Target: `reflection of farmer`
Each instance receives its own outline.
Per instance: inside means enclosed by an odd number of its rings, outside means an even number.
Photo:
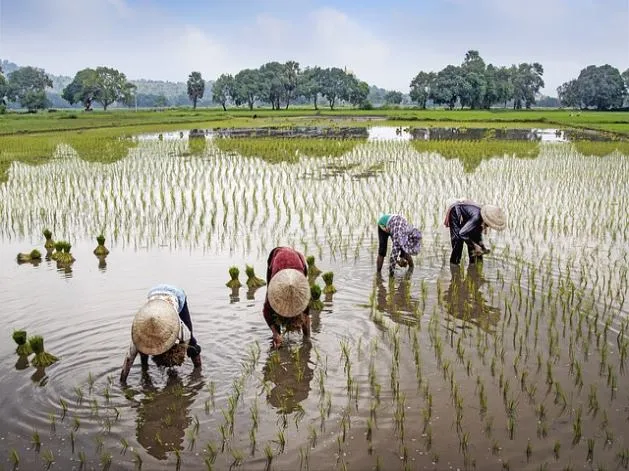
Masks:
[[[145,370],[148,366],[148,356],[153,355],[156,363],[160,364],[164,362],[164,358],[179,358],[181,364],[186,355],[191,358],[195,368],[201,367],[200,347],[192,334],[192,325],[187,303],[187,299],[183,290],[173,286],[163,284],[154,287],[149,292],[147,301],[136,314],[131,329],[132,341],[121,371],[120,381],[125,382],[135,358],[139,352],[141,359],[142,366]]]
[[[184,386],[182,380],[173,370],[168,375],[167,383],[161,391],[153,386],[148,372],[143,371],[143,388],[145,396],[137,406],[136,432],[138,441],[150,455],[160,460],[166,459],[168,451],[182,450],[185,433],[191,422],[189,411],[199,390],[203,387],[203,383],[200,379],[199,370],[195,370],[188,385]]]
[[[313,369],[310,365],[310,352],[312,347],[310,342],[304,342],[299,349],[282,348],[277,350],[273,349],[269,352],[267,361],[263,368],[264,382],[271,381],[275,386],[267,396],[267,401],[273,406],[287,413],[294,411],[297,405],[308,397],[310,389],[310,382],[314,375]]]
[[[395,285],[395,279],[389,278],[388,289],[382,277],[379,273],[377,276],[377,306],[378,310],[387,312],[391,315],[393,320],[397,319],[401,313],[410,314],[414,316],[418,313],[419,301],[411,297],[411,290],[410,292],[411,282],[410,277],[408,274],[401,280],[396,290]]]
[[[460,264],[464,242],[467,246],[470,264],[482,261],[482,255],[489,253],[482,240],[483,233],[488,227],[500,231],[506,227],[506,216],[499,207],[491,205],[481,205],[469,200],[458,200],[449,205],[445,215],[444,226],[449,227],[452,249],[450,264]]]
[[[263,310],[265,320],[272,331],[274,347],[279,347],[282,342],[282,326],[287,331],[301,329],[305,339],[310,336],[310,319],[308,306],[310,299],[310,286],[307,279],[307,265],[303,254],[289,247],[276,247],[270,252],[267,263],[267,292]]]
[[[392,249],[389,261],[389,275],[393,276],[396,263],[402,267],[409,266],[409,270],[413,270],[414,264],[411,255],[415,255],[419,252],[422,236],[420,231],[409,224],[404,217],[394,214],[382,214],[378,220],[378,231],[379,245],[377,263],[377,273],[381,271],[387,250],[388,238],[391,237],[392,241]]]
[[[500,316],[499,310],[487,303],[480,289],[486,281],[482,276],[482,273],[479,265],[474,265],[468,268],[467,276],[463,278],[462,269],[457,266],[451,266],[451,281],[450,285],[444,294],[444,301],[449,314],[454,317],[477,325],[483,329],[489,331],[497,324]]]

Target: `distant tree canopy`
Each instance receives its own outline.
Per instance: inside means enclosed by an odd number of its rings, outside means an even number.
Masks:
[[[509,67],[497,67],[492,64],[485,64],[478,51],[471,50],[466,53],[463,62],[460,66],[449,65],[437,73],[420,71],[413,79],[410,84],[410,98],[424,110],[429,99],[438,105],[444,105],[451,109],[458,105],[475,109],[487,109],[496,104],[504,104],[505,108],[508,102],[513,102],[514,109],[529,108],[534,104],[539,91],[544,85],[543,78],[543,67],[538,63],[523,63]]]
[[[229,101],[238,106],[245,105],[252,109],[257,102],[269,103],[273,109],[279,110],[282,106],[286,109],[300,97],[313,102],[315,109],[318,109],[318,98],[322,97],[326,99],[331,110],[342,100],[354,106],[364,106],[367,102],[367,98],[371,90],[367,83],[359,80],[352,74],[336,67],[324,69],[317,67],[301,70],[298,62],[290,61],[283,64],[278,62],[269,62],[256,69],[243,69],[234,76],[222,74],[216,81],[213,88],[213,99],[225,109]]]
[[[9,74],[8,81],[5,87],[7,96],[10,101],[19,101],[20,105],[26,108],[30,111],[34,111],[47,108],[50,105],[45,93],[46,88],[52,87],[52,82],[43,69],[27,66],[15,70]]]
[[[194,71],[190,73],[187,82],[187,93],[189,98],[193,103],[193,109],[196,109],[197,101],[203,97],[205,90],[205,83],[200,72]]]
[[[106,111],[108,106],[116,102],[120,102],[129,106],[133,100],[133,95],[136,87],[132,83],[127,82],[125,74],[115,69],[106,67],[98,67],[95,69],[85,68],[77,73],[71,83],[64,88],[62,97],[71,104],[78,103],[82,103],[86,111],[90,111],[93,102],[100,103]]]
[[[590,65],[582,70],[577,78],[563,84],[557,89],[559,99],[564,106],[583,109],[592,108],[599,110],[607,110],[621,108],[629,90],[629,69],[621,74],[618,69],[607,64],[600,66]]]

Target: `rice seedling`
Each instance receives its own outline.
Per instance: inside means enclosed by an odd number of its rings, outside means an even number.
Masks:
[[[35,353],[35,356],[31,362],[32,365],[38,367],[46,367],[51,365],[58,361],[57,357],[49,353],[44,350],[44,344],[43,337],[39,336],[33,336],[29,338],[29,342],[31,350]]]
[[[30,345],[27,341],[27,332],[24,330],[15,330],[12,335],[13,340],[17,343],[16,352],[19,356],[27,356],[32,353],[32,349]]]
[[[53,452],[49,449],[47,449],[42,452],[42,458],[44,462],[44,467],[46,470],[50,469],[50,468],[55,461],[55,458]]]
[[[227,287],[232,288],[240,288],[242,285],[240,281],[239,280],[239,271],[238,267],[234,266],[233,266],[229,268],[229,273],[230,279],[226,284]]]
[[[87,459],[86,455],[84,451],[80,451],[78,455],[79,455],[79,469],[83,469],[85,467],[87,460]]]
[[[113,458],[111,453],[106,452],[102,452],[100,456],[101,470],[105,471],[109,470],[111,466]]]

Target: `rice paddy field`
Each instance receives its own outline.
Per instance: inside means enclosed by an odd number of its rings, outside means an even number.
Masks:
[[[25,138],[0,137],[5,164],[0,173],[0,300],[5,320],[4,341],[0,343],[0,469],[123,470],[254,470],[629,469],[629,350],[628,253],[629,147],[625,141],[576,141],[561,130],[532,130],[526,139],[502,141],[490,133],[481,139],[432,139],[429,132],[371,127],[362,139],[195,138],[180,131],[119,136],[112,131]],[[278,351],[271,348],[271,334],[261,314],[266,287],[247,289],[245,271],[248,264],[263,278],[270,249],[287,244],[312,257],[320,271],[333,273],[334,294],[322,294],[323,308],[312,313],[312,339],[304,342],[299,333],[289,333]],[[203,370],[194,372],[189,360],[175,370],[151,367],[143,373],[138,358],[125,385],[117,380],[130,340],[130,323],[152,285],[166,282],[186,290],[195,334],[202,348]],[[480,265],[449,266],[450,240],[442,221],[448,201],[459,196],[501,206],[508,215],[508,229],[485,236],[491,252]],[[401,213],[424,233],[412,274],[399,267],[393,278],[375,273],[378,239],[375,221],[381,212]],[[22,329],[58,361],[47,367],[33,366],[35,354],[18,356],[11,333]],[[242,288],[227,288],[230,267],[238,267]],[[45,228],[59,247],[46,251]],[[92,253],[98,244],[110,250],[106,256]],[[312,281],[324,289],[322,276]],[[18,252],[30,257],[16,262]]]

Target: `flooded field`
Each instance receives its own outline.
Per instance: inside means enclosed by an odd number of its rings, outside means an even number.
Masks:
[[[441,139],[432,141],[419,131],[374,128],[365,137],[346,140],[245,138],[188,138],[185,133],[140,136],[122,143],[97,140],[92,149],[59,142],[37,167],[14,161],[0,182],[0,301],[5,317],[4,342],[0,343],[0,469],[216,469],[278,470],[363,469],[625,469],[629,467],[629,321],[628,316],[629,164],[626,142],[573,142],[565,133],[546,130],[517,141]],[[271,349],[271,334],[261,314],[266,289],[227,289],[228,269],[237,265],[244,285],[246,264],[263,277],[268,253],[276,245],[289,245],[314,258],[320,270],[334,272],[335,295],[322,295],[324,309],[314,313],[311,342],[292,332],[280,350]],[[175,371],[160,370],[153,363],[144,375],[137,360],[124,387],[117,380],[130,339],[131,319],[152,285],[163,282],[178,285],[187,292],[195,334],[202,348],[203,371],[193,373],[190,361]],[[491,252],[480,267],[451,267],[449,234],[442,224],[447,202],[459,196],[499,205],[508,213],[509,228],[485,236]],[[400,268],[392,279],[375,273],[378,240],[375,220],[381,212],[398,212],[423,231],[423,243],[411,274]],[[60,360],[47,368],[30,366],[28,358],[18,356],[11,333],[20,329],[44,337],[45,349]],[[43,230],[49,228],[55,241],[68,241],[75,262],[63,265],[45,257]],[[17,263],[16,254],[38,248],[44,256],[40,262]],[[104,234],[107,257],[94,256],[97,235]]]

